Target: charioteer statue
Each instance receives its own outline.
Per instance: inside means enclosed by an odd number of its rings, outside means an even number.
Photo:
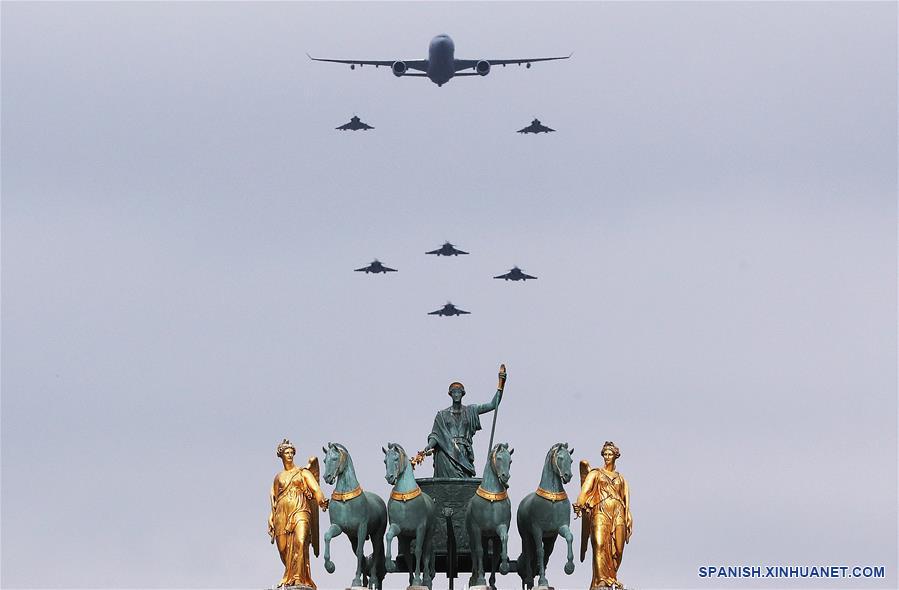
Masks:
[[[425,448],[417,453],[411,461],[414,465],[420,464],[426,455],[434,455],[434,478],[473,478],[477,475],[474,463],[473,438],[476,432],[481,429],[480,414],[498,410],[502,398],[506,377],[505,365],[501,365],[499,373],[497,390],[492,400],[484,404],[462,405],[462,399],[466,393],[462,383],[454,382],[450,384],[448,392],[453,401],[451,406],[438,412],[436,416]],[[493,430],[491,436],[489,448],[493,446]],[[494,413],[493,425],[495,430],[496,413]]]

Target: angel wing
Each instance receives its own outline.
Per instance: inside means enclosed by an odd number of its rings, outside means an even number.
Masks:
[[[586,511],[582,511],[581,543],[580,552],[580,562],[584,561],[591,533],[591,528],[592,520],[590,512]],[[584,459],[579,462],[581,489],[582,489],[587,476],[591,469],[588,461]]]
[[[318,506],[314,506],[311,511],[310,528],[310,533],[311,543],[315,556],[319,557],[319,546],[320,542],[319,525],[319,513]],[[312,473],[316,483],[320,484],[320,471],[319,460],[315,455],[309,458],[306,468]]]

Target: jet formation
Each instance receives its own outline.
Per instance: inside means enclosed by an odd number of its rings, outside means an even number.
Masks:
[[[354,115],[349,122],[334,129],[339,130],[351,130],[353,131],[362,130],[366,131],[370,129],[374,129],[374,127],[367,124],[361,121],[359,117]]]
[[[525,273],[518,266],[514,266],[509,272],[493,277],[495,279],[503,279],[507,281],[525,281],[539,278]],[[397,272],[397,270],[386,266],[377,259],[374,259],[369,265],[361,268],[353,269],[357,272],[363,272],[367,274],[377,274],[382,273]],[[470,253],[457,249],[454,245],[449,242],[445,242],[440,248],[427,252],[428,255],[449,256],[466,255]],[[467,315],[472,313],[458,308],[449,301],[444,307],[432,312],[428,312],[428,315],[434,315],[447,317],[452,316]]]
[[[426,77],[440,87],[454,77],[467,76],[485,76],[490,73],[492,66],[497,65],[524,64],[530,69],[531,63],[567,59],[573,54],[567,56],[507,59],[455,59],[455,43],[447,34],[439,34],[430,41],[427,60],[371,60],[316,58],[307,53],[308,58],[315,61],[349,64],[351,69],[368,65],[378,68],[382,66],[389,67],[396,77]],[[409,71],[415,69],[415,73]]]
[[[368,65],[378,68],[382,66],[389,67],[395,76],[426,77],[439,87],[455,77],[466,76],[487,76],[494,65],[525,65],[527,69],[535,62],[569,59],[572,54],[565,56],[504,59],[455,59],[455,44],[447,34],[441,34],[434,37],[429,44],[428,58],[423,60],[369,60],[318,58],[306,54],[311,60],[316,61],[348,64],[351,69]],[[457,248],[449,242],[445,242],[440,248],[425,253],[429,255],[446,256],[456,256],[470,254]],[[428,313],[428,315],[451,316],[467,315],[471,312],[460,309],[448,301],[442,308]],[[517,265],[508,272],[493,278],[516,281],[524,281],[538,278],[524,273]],[[376,259],[371,264],[354,270],[371,274],[398,272],[394,269],[385,266]],[[538,134],[556,131],[544,125],[536,118],[529,125],[517,131],[522,134],[531,133]],[[367,130],[375,128],[359,120],[358,116],[354,115],[349,122],[336,128],[338,130]]]

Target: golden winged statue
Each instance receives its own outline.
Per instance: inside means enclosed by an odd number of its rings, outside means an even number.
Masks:
[[[628,484],[622,475],[615,470],[615,461],[620,455],[620,451],[611,441],[607,441],[601,449],[605,467],[591,468],[587,460],[580,461],[581,490],[577,501],[573,506],[576,516],[583,516],[582,526],[580,560],[584,561],[589,539],[593,547],[593,562],[591,588],[614,587],[623,588],[622,584],[617,580],[617,572],[621,563],[624,547],[632,534],[633,522],[630,506]]]
[[[276,545],[285,570],[278,586],[299,586],[315,589],[316,585],[311,577],[308,547],[312,546],[315,556],[319,556],[319,520],[318,509],[327,510],[328,502],[320,488],[320,469],[317,457],[310,457],[305,467],[294,465],[295,446],[285,438],[277,449],[277,456],[282,459],[284,469],[275,476],[271,491],[271,510],[268,525],[271,542]]]

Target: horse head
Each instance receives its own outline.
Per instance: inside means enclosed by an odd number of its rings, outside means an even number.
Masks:
[[[557,443],[552,446],[547,453],[546,462],[551,468],[553,473],[564,483],[568,483],[572,477],[571,466],[573,462],[572,456],[574,448],[569,449],[567,443]]]
[[[404,471],[408,463],[407,455],[402,446],[397,443],[389,443],[387,448],[382,447],[382,451],[386,454],[384,460],[386,471],[385,478],[390,485],[395,485]]]
[[[322,448],[325,455],[324,461],[325,465],[324,479],[329,485],[333,485],[339,476],[345,471],[349,455],[348,451],[342,444],[329,442],[327,446]]]
[[[497,478],[504,488],[509,488],[510,471],[510,467],[512,460],[511,456],[514,451],[507,443],[498,443],[493,448],[490,455],[490,464]]]

